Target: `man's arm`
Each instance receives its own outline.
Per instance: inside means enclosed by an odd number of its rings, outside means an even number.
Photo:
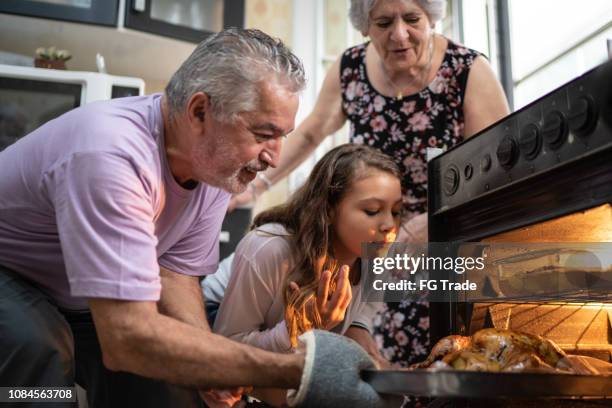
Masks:
[[[158,309],[160,313],[211,333],[211,329],[206,316],[203,295],[199,282],[199,277],[191,276],[174,272],[160,266],[160,275],[162,288],[160,301],[158,303]],[[239,387],[225,390],[200,390],[200,395],[209,407],[220,406],[231,406],[241,399],[243,388]]]
[[[204,300],[198,277],[186,275],[174,272],[160,266],[160,274],[162,290],[160,300],[158,303],[159,312],[163,314],[193,326],[208,331],[212,331],[206,317]]]
[[[111,370],[128,372],[180,385],[191,386],[202,389],[247,386],[297,388],[300,383],[305,358],[300,354],[276,354],[238,343],[163,315],[159,313],[155,302],[136,302],[101,299],[90,299],[89,302],[100,342],[105,366]]]

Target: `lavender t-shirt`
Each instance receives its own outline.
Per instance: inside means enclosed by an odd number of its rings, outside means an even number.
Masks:
[[[49,122],[0,153],[0,263],[34,283],[53,298],[60,306],[71,309],[87,309],[86,298],[101,298],[150,301],[158,301],[160,294],[159,265],[176,272],[194,276],[212,273],[217,269],[219,232],[229,199],[229,193],[202,183],[190,191],[178,185],[170,173],[163,142],[164,127],[160,108],[161,94],[149,96],[117,99],[109,102],[96,102],[71,111]]]

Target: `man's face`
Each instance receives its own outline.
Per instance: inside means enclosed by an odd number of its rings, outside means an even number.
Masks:
[[[298,104],[298,96],[275,83],[262,81],[259,88],[260,94],[259,106],[256,111],[241,113],[233,123],[226,123],[218,120],[210,114],[206,116],[204,129],[206,136],[199,137],[192,151],[192,165],[194,178],[233,193],[243,192],[248,184],[256,177],[256,173],[278,165],[283,137],[293,130]]]

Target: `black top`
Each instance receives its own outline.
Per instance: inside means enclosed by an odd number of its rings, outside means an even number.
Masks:
[[[399,99],[382,95],[373,87],[368,78],[365,61],[367,43],[347,49],[342,56],[340,68],[340,75],[342,98],[342,108],[351,125],[350,139],[351,143],[368,144],[393,157],[403,174],[402,184],[404,205],[408,218],[427,211],[427,176],[426,147],[436,147],[446,150],[463,140],[464,129],[463,101],[470,68],[475,58],[482,54],[449,41],[443,60],[433,80],[419,92]]]

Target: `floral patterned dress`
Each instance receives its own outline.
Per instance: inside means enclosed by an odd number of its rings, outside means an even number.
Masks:
[[[419,92],[399,99],[382,95],[372,86],[368,78],[365,61],[367,43],[350,48],[345,51],[341,59],[340,74],[342,97],[342,108],[350,123],[350,139],[352,143],[366,144],[378,149],[392,157],[403,173],[402,183],[404,208],[408,218],[427,211],[427,175],[426,152],[427,147],[441,148],[445,150],[462,141],[464,126],[463,101],[470,68],[475,59],[480,53],[449,41],[443,61],[431,83]],[[377,316],[375,338],[384,356],[392,362],[408,365],[423,360],[427,356],[429,344],[429,323],[428,302],[388,303],[382,314]]]

